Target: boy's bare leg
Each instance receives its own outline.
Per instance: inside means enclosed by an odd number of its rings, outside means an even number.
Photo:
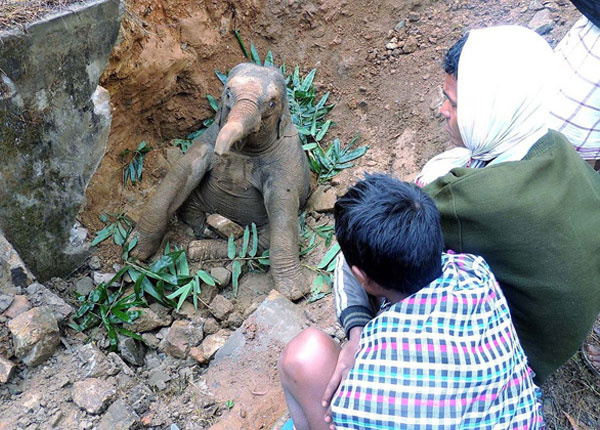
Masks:
[[[315,328],[310,328],[303,331],[290,342],[283,351],[279,359],[278,366],[280,378],[291,417],[297,430],[328,430],[331,426],[323,420],[328,410],[321,403],[325,389],[336,367],[340,348],[328,335]]]

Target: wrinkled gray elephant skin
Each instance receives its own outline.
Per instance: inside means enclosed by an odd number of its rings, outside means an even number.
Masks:
[[[143,259],[150,257],[158,248],[166,230],[169,218],[177,211],[180,217],[198,232],[203,230],[206,213],[218,213],[242,225],[256,224],[261,234],[261,244],[270,246],[271,271],[277,289],[289,298],[298,299],[306,288],[306,282],[299,263],[297,218],[299,210],[304,206],[310,191],[308,163],[289,112],[284,78],[278,69],[245,63],[232,68],[224,89],[214,123],[200,136],[196,138],[188,151],[170,170],[143,210],[136,229],[138,243],[133,255]]]

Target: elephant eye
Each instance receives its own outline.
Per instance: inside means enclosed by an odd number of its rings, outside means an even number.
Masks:
[[[275,107],[275,101],[273,100],[272,99],[269,103],[269,108],[271,108],[271,109]]]

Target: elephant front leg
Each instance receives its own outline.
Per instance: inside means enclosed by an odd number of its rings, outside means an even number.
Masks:
[[[187,153],[174,164],[146,205],[138,222],[134,233],[138,239],[138,243],[132,253],[134,257],[144,260],[154,254],[158,248],[166,231],[169,219],[185,201],[193,190],[197,187],[205,174],[209,169],[213,154],[213,146],[203,142],[198,142],[190,147]]]
[[[296,194],[284,188],[280,190],[270,190],[266,186],[265,201],[269,217],[270,256],[271,272],[277,290],[289,299],[294,300],[298,299],[307,293],[310,284],[304,274],[300,264],[298,252],[298,209],[299,199]]]

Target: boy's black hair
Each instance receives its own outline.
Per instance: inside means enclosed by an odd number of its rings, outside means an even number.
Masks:
[[[409,295],[418,291],[441,275],[441,255],[443,247],[443,237],[441,229],[439,212],[432,199],[415,185],[380,174],[366,175],[366,178],[349,189],[335,204],[335,231],[338,242],[349,266],[357,266],[382,287],[399,291]]]
[[[456,80],[458,77],[458,69],[460,57],[464,46],[470,33],[466,33],[449,49],[445,56],[443,63],[443,68],[446,73],[453,76]]]

